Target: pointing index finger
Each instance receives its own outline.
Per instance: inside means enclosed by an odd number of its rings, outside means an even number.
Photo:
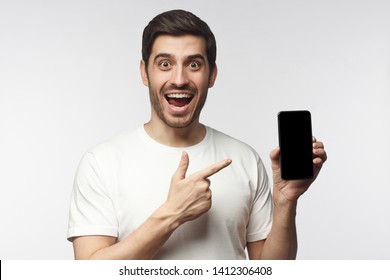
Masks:
[[[214,164],[194,174],[194,175],[198,176],[202,178],[207,178],[211,176],[228,166],[232,163],[232,160],[228,159],[226,159],[222,161]]]

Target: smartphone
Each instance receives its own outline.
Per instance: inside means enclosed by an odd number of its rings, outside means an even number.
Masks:
[[[291,180],[308,179],[313,177],[313,159],[311,113],[305,109],[301,111],[282,111],[278,113],[278,128],[280,152],[281,176],[283,180]]]

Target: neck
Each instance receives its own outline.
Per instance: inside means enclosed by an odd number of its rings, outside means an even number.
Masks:
[[[160,143],[167,146],[176,147],[187,147],[192,146],[197,144],[203,140],[206,134],[206,130],[204,126],[197,121],[195,121],[187,127],[183,128],[177,128],[171,127],[165,124],[157,124],[154,122],[150,121],[144,125],[144,127],[146,132],[151,138]]]

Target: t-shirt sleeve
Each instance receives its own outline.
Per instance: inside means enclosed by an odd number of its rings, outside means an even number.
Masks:
[[[263,164],[259,158],[258,163],[257,182],[257,186],[250,214],[249,221],[247,229],[247,242],[253,242],[261,240],[266,239],[270,231],[272,226],[273,210],[273,205],[271,192],[268,178],[267,173]]]
[[[97,161],[93,153],[90,152],[85,154],[80,163],[75,177],[70,206],[68,233],[67,237],[69,241],[78,236],[95,235],[118,236],[118,225],[113,206],[112,200],[106,187]]]

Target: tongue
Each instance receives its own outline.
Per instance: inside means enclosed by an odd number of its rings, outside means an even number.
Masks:
[[[190,103],[191,99],[189,98],[169,98],[168,100],[169,104],[177,107],[182,107]]]

